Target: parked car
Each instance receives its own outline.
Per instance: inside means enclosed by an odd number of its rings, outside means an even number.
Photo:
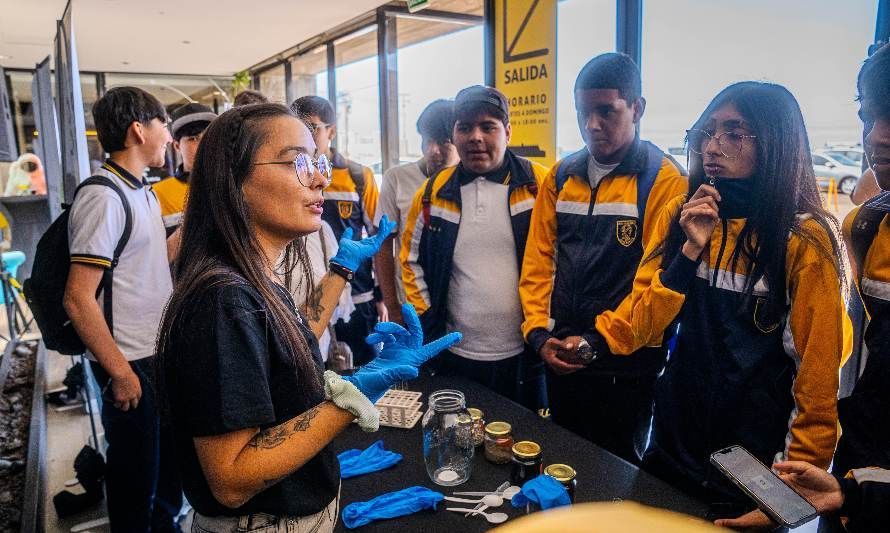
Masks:
[[[854,165],[858,166],[861,168],[864,152],[862,148],[854,147],[834,147],[824,150],[821,152],[842,162],[847,159]]]
[[[833,179],[837,185],[838,192],[848,195],[853,192],[861,174],[861,167],[857,165],[852,161],[842,156],[832,156],[825,152],[814,152],[812,155],[814,170],[818,186],[822,189],[827,190],[831,179]]]

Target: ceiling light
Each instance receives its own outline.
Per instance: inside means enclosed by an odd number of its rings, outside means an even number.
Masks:
[[[130,63],[131,62],[127,60],[123,60],[122,62],[121,60],[121,64],[125,65],[129,65]]]
[[[186,45],[191,44],[191,41],[189,40],[182,40],[181,43]]]

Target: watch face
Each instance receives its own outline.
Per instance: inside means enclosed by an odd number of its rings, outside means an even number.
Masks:
[[[577,353],[580,359],[585,362],[591,362],[594,358],[594,354],[593,349],[586,342],[579,346]]]

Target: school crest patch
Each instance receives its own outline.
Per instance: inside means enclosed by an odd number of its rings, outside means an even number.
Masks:
[[[635,242],[637,235],[637,220],[618,220],[616,226],[617,241],[623,246],[628,247]]]
[[[337,202],[339,214],[341,218],[346,219],[350,218],[352,213],[353,202],[349,201],[339,201]]]

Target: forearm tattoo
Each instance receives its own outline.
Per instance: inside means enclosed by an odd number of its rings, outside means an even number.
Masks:
[[[305,432],[309,428],[311,420],[317,416],[320,409],[316,406],[299,415],[293,420],[277,426],[259,431],[247,444],[256,449],[269,449],[276,448],[284,442],[293,434],[299,432]]]
[[[322,286],[318,286],[308,297],[304,306],[304,312],[309,320],[315,322],[319,321],[324,310],[324,307],[321,301],[322,300],[323,292]]]

